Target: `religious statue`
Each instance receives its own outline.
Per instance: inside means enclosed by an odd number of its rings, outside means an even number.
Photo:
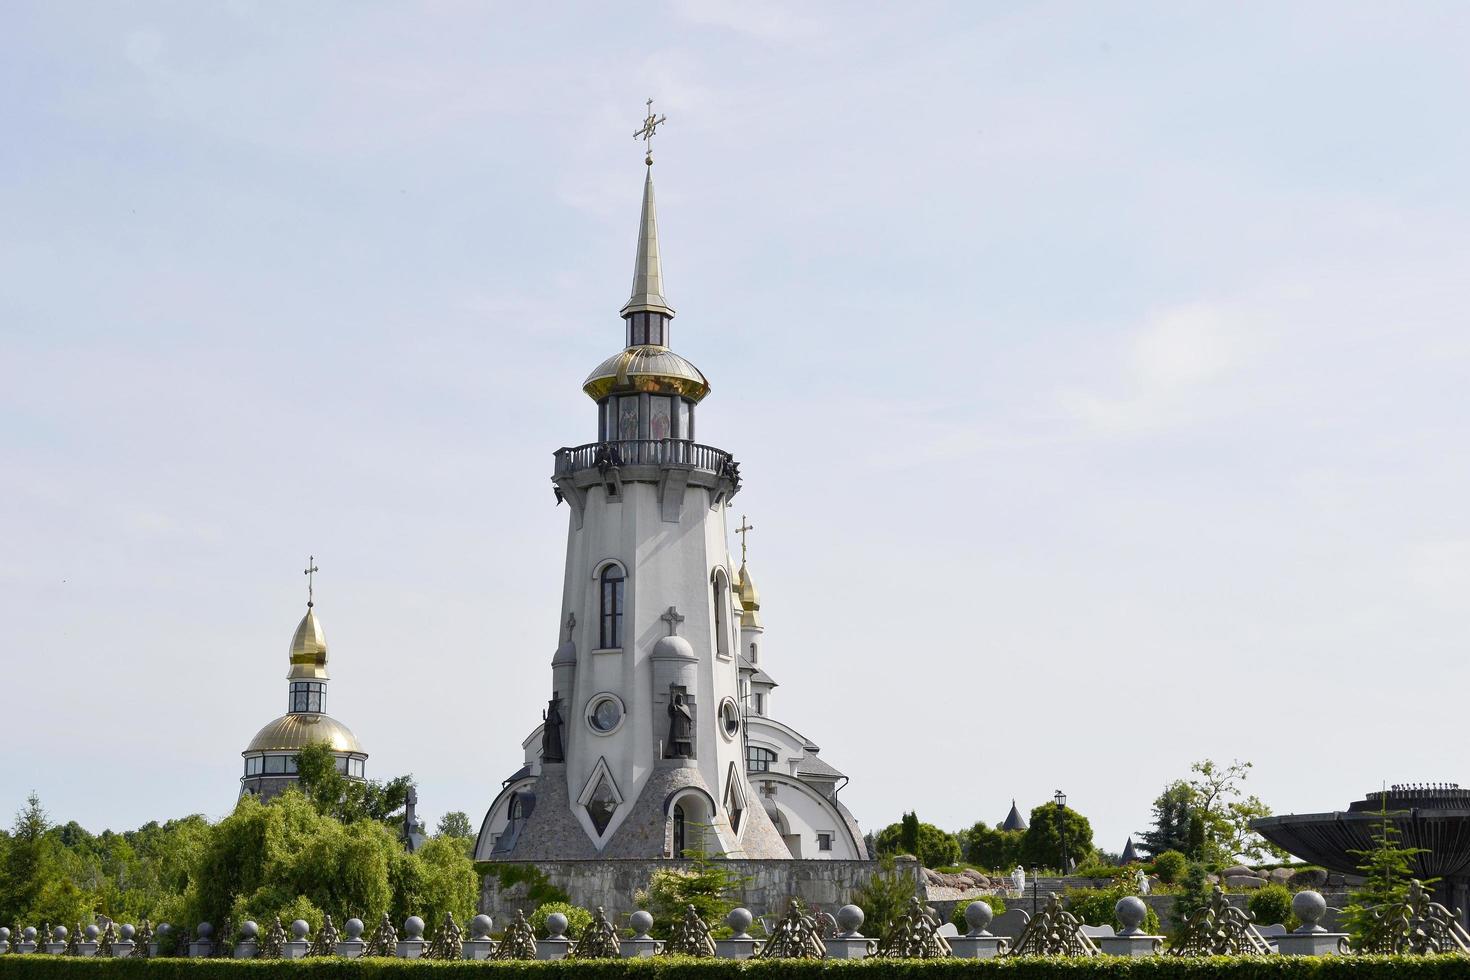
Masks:
[[[670,718],[669,743],[669,758],[693,758],[694,739],[692,713],[685,702],[685,695],[675,686],[671,686],[670,701],[668,711]]]
[[[1025,891],[1026,877],[1026,873],[1023,866],[1019,865],[1012,871],[1011,880],[1014,890],[1018,896],[1023,896]]]
[[[543,738],[542,763],[561,763],[565,761],[562,734],[562,721],[560,709],[561,698],[554,695],[550,700],[547,708],[543,713]]]
[[[1142,868],[1136,870],[1136,888],[1139,896],[1147,896],[1150,892],[1150,884],[1148,879]]]

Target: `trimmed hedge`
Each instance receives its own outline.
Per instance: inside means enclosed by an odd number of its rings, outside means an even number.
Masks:
[[[675,958],[537,962],[442,962],[388,959],[225,960],[198,959],[108,960],[38,955],[0,956],[0,978],[7,980],[259,980],[284,974],[302,980],[466,980],[493,974],[494,980],[723,980],[815,980],[839,971],[857,980],[867,975],[924,980],[964,980],[979,974],[994,974],[1007,980],[1052,980],[1060,976],[1080,980],[1150,980],[1168,978],[1191,980],[1441,980],[1470,978],[1470,957],[1221,957],[1205,959],[1147,958],[1032,958],[977,960],[746,961]]]

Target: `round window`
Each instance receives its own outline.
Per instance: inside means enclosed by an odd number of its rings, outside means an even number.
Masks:
[[[624,709],[622,703],[615,695],[603,694],[593,698],[589,705],[587,716],[589,726],[598,734],[609,734],[617,730],[624,718]]]
[[[741,717],[737,706],[733,699],[727,698],[722,702],[720,711],[722,731],[727,739],[732,739],[739,734],[741,723]]]

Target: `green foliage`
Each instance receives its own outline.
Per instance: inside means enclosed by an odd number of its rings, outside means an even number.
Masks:
[[[1361,860],[1358,866],[1364,877],[1362,885],[1350,894],[1350,903],[1344,910],[1343,921],[1354,942],[1360,943],[1372,922],[1372,907],[1402,902],[1406,899],[1412,877],[1412,859],[1416,854],[1425,853],[1425,849],[1403,847],[1400,842],[1401,834],[1393,822],[1387,807],[1387,797],[1384,793],[1380,799],[1379,819],[1372,833],[1374,848],[1349,851]]]
[[[436,830],[436,836],[441,837],[471,838],[476,836],[467,814],[462,811],[452,811],[443,815],[438,822]]]
[[[568,925],[565,935],[572,939],[579,937],[584,929],[591,925],[593,920],[591,912],[567,902],[554,901],[541,904],[527,917],[538,939],[547,936],[546,920],[549,915],[559,912],[567,917]]]
[[[551,883],[547,875],[535,865],[494,862],[479,862],[474,865],[475,872],[480,875],[495,875],[501,889],[505,890],[520,884],[526,884],[527,910],[545,903],[556,902],[566,903],[571,901],[568,893]]]
[[[1094,850],[1092,829],[1088,819],[1069,807],[1058,808],[1054,803],[1045,803],[1031,809],[1029,825],[1022,838],[1022,858],[1028,867],[1060,868],[1061,864],[1063,833],[1065,827],[1066,857],[1073,863],[1081,862],[1091,856]]]
[[[961,899],[955,906],[950,918],[951,923],[959,930],[961,935],[969,931],[969,926],[965,919],[965,911],[973,901],[984,901],[991,908],[993,913],[998,916],[1006,910],[1006,905],[1004,897],[1000,895],[987,894],[968,899]]]
[[[1170,851],[1186,851],[1189,846],[1190,821],[1194,811],[1194,790],[1186,781],[1177,780],[1167,786],[1153,804],[1153,828],[1138,835],[1140,848],[1151,857]]]
[[[1267,855],[1286,857],[1285,852],[1266,841],[1250,828],[1251,820],[1271,815],[1271,810],[1255,795],[1246,795],[1241,787],[1253,763],[1236,761],[1223,767],[1207,759],[1192,764],[1191,771],[1196,775],[1187,784],[1192,795],[1190,801],[1191,821],[1198,817],[1202,822],[1203,837],[1198,850],[1190,851],[1191,857],[1217,865],[1241,859],[1258,861]],[[1193,822],[1190,827],[1190,844],[1194,847],[1196,832]]]
[[[1022,841],[1025,831],[1008,831],[990,827],[981,820],[958,836],[962,847],[964,859],[972,865],[980,868],[1007,873],[1022,861]]]
[[[878,936],[885,935],[893,921],[905,911],[910,901],[917,892],[916,882],[912,876],[899,870],[893,856],[885,855],[879,859],[879,867],[863,886],[856,889],[851,902],[861,908],[865,915],[865,929],[868,935]]]
[[[1111,878],[1115,877],[1120,868],[1117,864],[1105,861],[1095,855],[1072,869],[1071,874],[1078,877],[1089,878]],[[1130,881],[1133,874],[1130,870]]]
[[[1184,854],[1177,850],[1168,850],[1158,855],[1153,861],[1153,872],[1162,884],[1173,884],[1178,882],[1184,874],[1188,866],[1188,860]]]
[[[1175,902],[1171,916],[1174,924],[1175,936],[1180,935],[1187,920],[1197,912],[1208,905],[1213,893],[1213,887],[1208,880],[1206,867],[1201,862],[1190,862],[1180,883],[1180,889],[1175,898]]]
[[[719,926],[735,904],[735,897],[748,885],[748,880],[735,872],[721,854],[712,856],[701,850],[690,850],[683,852],[690,863],[687,867],[666,867],[653,872],[647,889],[636,893],[635,902],[655,917],[655,935],[663,935],[668,928],[682,919],[691,905],[706,922]]]
[[[368,820],[383,822],[396,831],[401,824],[408,791],[412,785],[412,776],[404,775],[384,783],[378,781],[350,779],[337,771],[335,758],[328,743],[321,742],[308,745],[297,754],[298,779],[297,785],[321,815],[331,817],[345,824]]]
[[[1119,930],[1122,926],[1115,913],[1116,904],[1121,898],[1136,895],[1136,890],[1120,881],[1106,888],[1080,889],[1069,889],[1064,896],[1068,909],[1084,923],[1097,926],[1110,925]],[[1153,908],[1149,907],[1142,927],[1148,935],[1160,935],[1161,922]]]
[[[1268,884],[1252,892],[1247,902],[1248,911],[1253,914],[1257,925],[1266,925],[1279,923],[1287,926],[1292,916],[1292,894],[1286,886],[1279,884]]]
[[[878,856],[908,854],[916,856],[924,867],[933,869],[956,864],[960,860],[961,852],[959,841],[956,836],[928,823],[919,823],[913,813],[906,813],[902,822],[889,825],[876,835],[875,842]]]
[[[1195,811],[1191,813],[1186,845],[1184,852],[1190,860],[1199,861],[1204,861],[1208,857],[1207,844],[1207,833],[1205,815],[1201,812]]]

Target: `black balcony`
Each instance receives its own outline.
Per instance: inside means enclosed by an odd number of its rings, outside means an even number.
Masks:
[[[680,439],[623,440],[594,443],[556,450],[555,477],[569,476],[582,470],[595,469],[603,471],[616,467],[633,466],[676,466],[705,471],[726,477],[739,484],[738,465],[730,454],[720,449]]]

